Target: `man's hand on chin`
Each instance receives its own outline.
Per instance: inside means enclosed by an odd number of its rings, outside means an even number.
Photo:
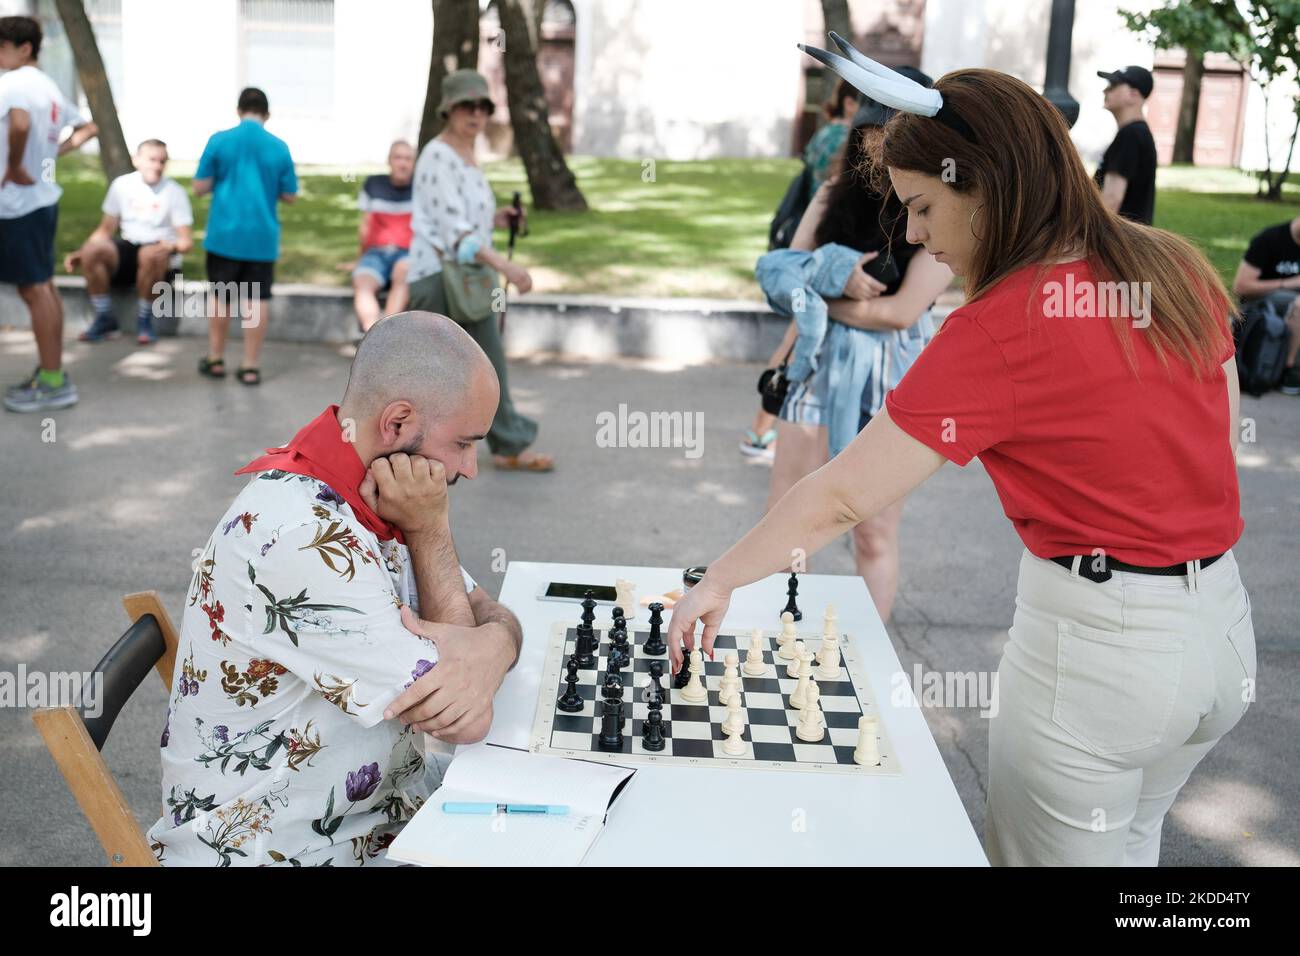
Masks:
[[[440,461],[397,451],[391,455],[374,459],[359,489],[363,500],[383,519],[395,525],[406,534],[414,536],[446,530],[448,520],[448,501],[445,469]]]
[[[438,663],[392,702],[385,712],[385,719],[397,719],[448,743],[457,744],[478,742],[487,735],[492,719],[492,698],[501,684],[514,656],[514,639],[503,624],[492,622],[472,628],[421,620],[408,606],[401,609],[402,622],[411,632],[433,641],[438,649]]]

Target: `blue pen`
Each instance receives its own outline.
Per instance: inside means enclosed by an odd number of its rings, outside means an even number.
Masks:
[[[442,807],[444,813],[455,814],[491,814],[496,813],[519,814],[568,815],[569,807],[565,805],[517,804],[481,802],[443,802]]]

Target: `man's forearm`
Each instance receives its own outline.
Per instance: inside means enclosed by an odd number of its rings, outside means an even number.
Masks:
[[[406,536],[420,603],[420,615],[426,620],[472,627],[476,624],[469,602],[450,530],[444,526],[436,531]]]
[[[512,656],[509,667],[512,668],[517,663],[522,644],[522,628],[516,616],[502,604],[483,595],[477,601],[471,602],[476,623],[480,625],[494,623],[503,626],[513,642]]]
[[[14,108],[8,112],[9,124],[7,164],[9,169],[21,169],[23,156],[30,129],[30,118],[26,111]]]

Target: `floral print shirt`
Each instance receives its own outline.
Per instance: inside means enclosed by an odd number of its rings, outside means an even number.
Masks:
[[[407,548],[395,540],[380,541],[331,487],[316,478],[273,470],[257,474],[237,497],[197,557],[183,617],[167,722],[161,737],[163,815],[148,833],[156,855],[163,865],[357,865],[386,863],[385,848],[437,785],[435,773],[425,765],[422,734],[382,718],[386,705],[439,660],[435,644],[406,630],[399,618],[400,603],[419,606]],[[467,591],[475,584],[463,570]]]

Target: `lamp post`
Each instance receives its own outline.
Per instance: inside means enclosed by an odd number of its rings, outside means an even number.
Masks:
[[[1079,103],[1070,95],[1068,88],[1075,0],[1052,0],[1049,31],[1044,88],[1044,97],[1059,109],[1069,126],[1073,126],[1079,115]]]

